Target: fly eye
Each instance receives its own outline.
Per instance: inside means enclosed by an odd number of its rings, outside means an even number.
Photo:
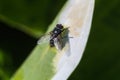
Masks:
[[[56,27],[60,29],[63,29],[63,25],[61,24],[57,24]]]

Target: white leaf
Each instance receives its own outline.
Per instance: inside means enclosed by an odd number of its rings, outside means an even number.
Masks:
[[[94,0],[68,0],[68,1],[64,8],[61,12],[62,12],[59,17],[58,23],[60,23],[64,25],[65,27],[69,27],[69,36],[74,38],[69,38],[69,42],[70,43],[66,44],[65,50],[64,48],[60,53],[58,53],[54,59],[54,61],[56,69],[56,73],[54,77],[53,76],[52,80],[66,80],[71,74],[77,66],[79,63],[83,54],[87,41],[89,35],[92,19],[93,12],[94,6]]]

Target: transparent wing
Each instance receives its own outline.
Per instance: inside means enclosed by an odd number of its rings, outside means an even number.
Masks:
[[[54,39],[54,42],[55,46],[58,50],[62,50],[63,47],[61,46],[63,46],[62,41],[63,43],[61,35],[58,35],[58,37]]]
[[[65,47],[66,43],[70,42],[69,41],[69,39],[68,35],[69,31],[68,28],[64,28],[63,32],[59,35],[58,34],[57,38],[54,39],[54,43],[57,49],[60,50],[61,50]]]
[[[46,34],[40,37],[40,38],[37,42],[37,44],[40,44],[45,43],[50,41],[50,35],[51,37],[50,33],[48,34]]]

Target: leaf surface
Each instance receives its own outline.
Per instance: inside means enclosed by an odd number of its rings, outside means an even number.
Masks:
[[[80,61],[81,58],[88,38],[91,24],[93,11],[94,5],[94,0],[69,0],[59,14],[53,23],[50,27],[48,31],[48,32],[52,30],[57,23],[59,23],[63,24],[65,28],[69,27],[68,39],[63,49],[61,50],[60,51],[55,48],[53,48],[49,47],[49,43],[50,42],[39,45],[36,46],[36,47],[28,58],[21,67],[11,79],[12,80],[66,80],[74,70]],[[74,38],[69,38],[70,36]]]

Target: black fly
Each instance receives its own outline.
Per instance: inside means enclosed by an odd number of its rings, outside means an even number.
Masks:
[[[55,28],[54,27],[53,31],[51,31],[50,35],[51,33],[50,40],[50,46],[52,47],[56,46],[54,44],[54,39],[58,37],[58,35],[59,35],[64,31],[63,26],[62,24],[57,24]]]
[[[68,28],[63,28],[63,25],[61,24],[57,24],[56,26],[50,33],[43,36],[38,40],[38,44],[40,44],[44,42],[49,41],[50,47],[54,47],[55,46],[55,42],[61,41],[59,40],[61,39],[59,39],[61,37],[61,33],[66,29]],[[58,41],[56,41],[56,40],[57,40]],[[59,38],[58,38],[58,37],[59,37]]]

